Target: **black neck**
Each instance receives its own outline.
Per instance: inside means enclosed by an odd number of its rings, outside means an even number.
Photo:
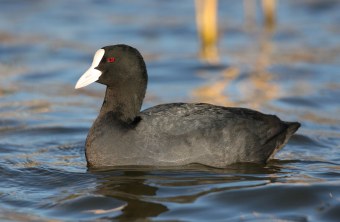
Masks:
[[[103,115],[109,112],[113,112],[113,115],[118,119],[124,122],[129,123],[133,122],[138,115],[140,111],[145,94],[146,88],[142,89],[135,86],[129,86],[123,86],[107,87],[105,96],[103,104],[99,115]]]

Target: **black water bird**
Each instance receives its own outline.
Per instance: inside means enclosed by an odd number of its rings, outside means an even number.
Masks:
[[[146,90],[148,77],[145,63],[140,53],[133,47],[121,44],[103,47],[96,52],[91,66],[78,81],[75,88],[81,88],[95,81],[107,86],[105,98],[98,117],[93,124],[88,134],[85,147],[88,166],[96,167],[107,166],[139,165],[160,166],[176,166],[197,163],[215,167],[223,167],[230,164],[241,162],[266,163],[279,150],[284,146],[292,135],[301,125],[296,122],[284,122],[274,115],[267,115],[250,109],[218,106],[204,103],[178,103],[162,104],[140,111]]]

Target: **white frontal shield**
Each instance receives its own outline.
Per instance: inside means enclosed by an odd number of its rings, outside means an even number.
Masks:
[[[80,77],[75,86],[75,89],[81,88],[86,86],[98,80],[102,73],[102,72],[96,69],[95,69],[99,64],[103,57],[105,53],[105,51],[104,49],[100,49],[95,53],[94,58],[92,64],[88,70]]]

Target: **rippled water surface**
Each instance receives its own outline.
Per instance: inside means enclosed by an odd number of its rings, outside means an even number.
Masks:
[[[81,1],[2,0],[0,7],[0,221],[133,221],[139,219],[162,221],[339,221],[340,213],[340,1],[309,1],[278,1],[276,29],[269,30],[263,27],[261,14],[258,10],[254,21],[245,16],[242,1],[220,1],[219,6],[219,62],[211,64],[199,58],[199,40],[196,33],[194,1],[107,1],[103,0]],[[218,169],[195,165],[177,168],[152,168],[142,167],[132,168],[87,169],[84,154],[84,143],[88,130],[97,114],[103,99],[104,87],[96,83],[82,90],[74,90],[75,82],[91,63],[93,54],[99,47],[118,43],[130,44],[138,48],[145,57],[150,77],[144,108],[160,103],[180,101],[194,102],[200,101],[229,106],[243,106],[278,115],[283,119],[302,122],[302,126],[286,147],[268,165],[240,164]]]

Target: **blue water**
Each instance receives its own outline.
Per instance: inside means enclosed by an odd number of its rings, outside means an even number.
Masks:
[[[263,19],[258,5],[255,20],[248,21],[244,18],[243,1],[219,1],[219,62],[211,64],[199,58],[199,40],[197,36],[194,1],[161,1],[157,0],[139,1],[107,1],[103,0],[77,1],[2,0],[0,7],[0,221],[134,221],[138,220],[165,221],[340,221],[340,56],[340,2],[334,0],[278,1],[276,29],[268,31],[262,24]],[[242,106],[277,115],[288,121],[300,121],[302,126],[286,147],[275,156],[267,165],[239,164],[220,169],[215,169],[197,165],[174,168],[159,168],[155,167],[87,169],[84,153],[84,142],[89,128],[96,117],[101,106],[105,88],[97,83],[80,90],[73,89],[76,81],[89,66],[94,52],[103,46],[124,43],[138,48],[145,58],[149,74],[148,90],[143,108],[166,102],[206,102],[228,106]]]

